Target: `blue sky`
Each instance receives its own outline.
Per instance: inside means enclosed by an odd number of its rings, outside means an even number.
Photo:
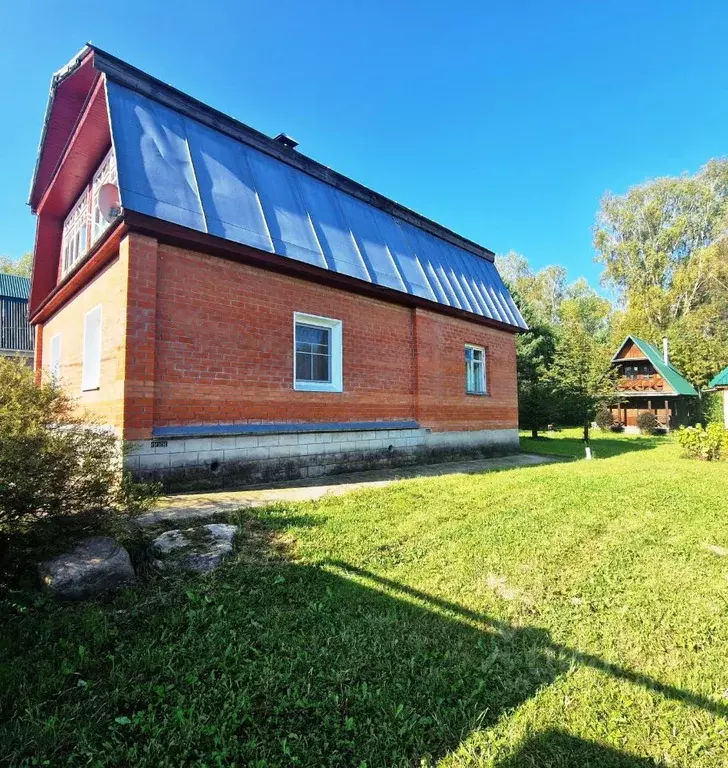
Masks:
[[[696,170],[710,158],[728,154],[728,67],[725,62],[725,42],[728,38],[728,5],[725,0],[572,2],[397,2],[249,1],[72,3],[23,1],[0,6],[0,68],[4,101],[0,132],[0,252],[16,257],[33,246],[34,222],[26,203],[51,75],[88,40],[267,134],[288,133],[300,141],[300,151],[498,252],[514,249],[527,256],[535,268],[557,262],[596,285],[601,268],[593,262],[591,230],[601,195],[607,190],[619,193],[648,178]]]

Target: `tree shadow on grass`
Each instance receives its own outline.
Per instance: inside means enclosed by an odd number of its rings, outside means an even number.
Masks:
[[[559,730],[549,730],[527,740],[513,756],[496,764],[495,768],[656,768],[656,764],[652,759],[636,757],[597,743],[579,738]]]
[[[609,458],[637,451],[651,450],[666,444],[666,438],[662,436],[637,436],[623,439],[604,437],[598,434],[590,442],[593,458]],[[543,436],[538,438],[520,437],[521,452],[577,458],[584,458],[585,448],[583,439],[575,437],[555,437]]]
[[[331,561],[320,567],[295,562],[280,544],[272,553],[269,536],[293,523],[279,515],[263,532],[250,526],[242,532],[238,557],[207,578],[153,577],[148,584],[107,604],[50,608],[23,617],[8,626],[0,647],[0,762],[41,761],[129,765],[374,766],[431,763],[457,747],[473,730],[491,727],[504,713],[522,704],[577,662],[592,666],[696,706],[726,714],[718,705],[553,643],[545,630],[512,626],[343,562]],[[571,755],[597,755],[596,746],[553,733],[526,744],[507,766],[641,765],[613,762],[620,754],[602,749],[602,761],[576,763]],[[560,756],[550,763],[531,759],[540,754]]]

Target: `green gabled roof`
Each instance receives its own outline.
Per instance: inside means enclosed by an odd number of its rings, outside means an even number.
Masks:
[[[717,387],[728,387],[728,366],[721,371],[710,381],[708,385],[710,388]]]
[[[661,353],[655,346],[648,342],[635,336],[628,335],[619,347],[617,353],[617,355],[629,340],[636,344],[660,375],[664,378],[677,395],[697,396],[699,392],[670,364],[665,363]]]
[[[0,273],[0,297],[4,298],[23,299],[28,300],[30,291],[30,280],[27,278],[5,273]]]

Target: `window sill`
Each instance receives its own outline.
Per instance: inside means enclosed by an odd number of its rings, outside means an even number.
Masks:
[[[330,383],[304,382],[294,382],[294,390],[308,392],[318,392],[339,393],[343,392],[343,387],[336,384]]]
[[[486,391],[487,392],[465,392],[466,396],[471,397],[489,397],[490,393]]]
[[[81,392],[83,393],[88,392],[92,392],[99,391],[100,389],[100,385],[96,387],[86,388],[82,388]]]

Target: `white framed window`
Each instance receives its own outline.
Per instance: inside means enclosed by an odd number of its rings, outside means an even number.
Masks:
[[[86,187],[64,222],[62,244],[62,271],[65,275],[73,266],[88,250],[89,204],[89,193]]]
[[[294,386],[296,390],[310,391],[343,392],[342,330],[342,322],[339,320],[296,312],[293,317],[294,323]]]
[[[86,313],[84,323],[82,378],[82,391],[87,391],[99,389],[100,385],[102,335],[102,307],[100,305]]]
[[[94,174],[91,183],[86,186],[77,201],[64,221],[61,251],[63,276],[87,253],[89,249],[107,229],[110,223],[102,215],[99,205],[99,191],[104,184],[110,183],[117,184],[117,172],[113,147],[108,153]]]
[[[53,336],[50,341],[50,351],[49,372],[52,378],[57,379],[60,377],[61,354],[61,335],[60,333]]]
[[[486,384],[486,354],[484,348],[477,346],[466,344],[465,351],[466,393],[483,395],[487,393]]]
[[[110,224],[104,217],[99,206],[99,190],[103,185],[108,183],[117,184],[117,173],[113,148],[112,148],[104,159],[94,175],[91,186],[92,194],[92,217],[91,224],[92,228],[91,241],[93,243],[99,238]]]

